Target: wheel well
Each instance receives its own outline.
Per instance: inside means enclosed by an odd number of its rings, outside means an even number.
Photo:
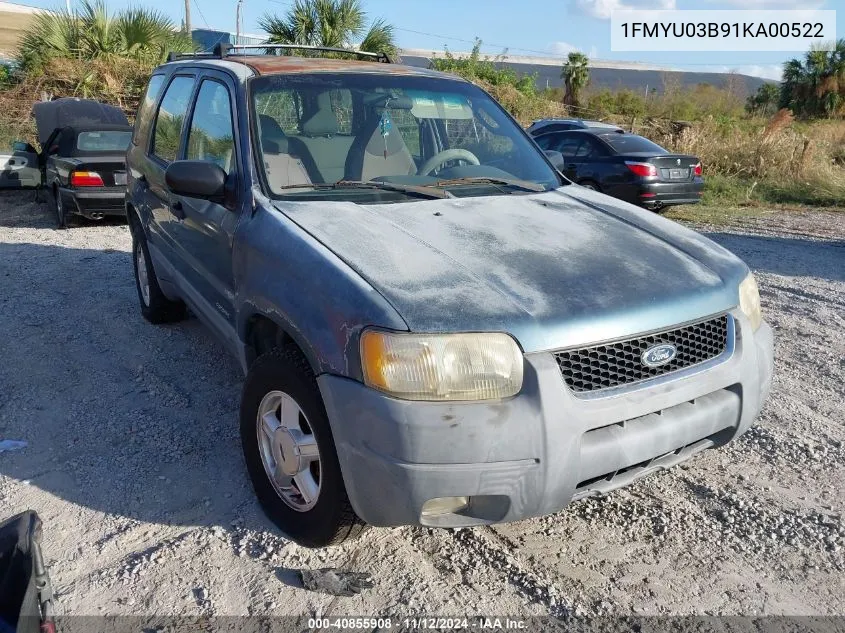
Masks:
[[[130,233],[134,233],[138,226],[140,226],[140,221],[138,217],[137,213],[134,208],[131,204],[127,204],[126,209],[127,221],[130,229]]]
[[[247,366],[251,365],[257,358],[275,348],[295,349],[307,360],[307,356],[288,333],[274,321],[262,315],[254,315],[249,320],[246,327],[246,340]]]

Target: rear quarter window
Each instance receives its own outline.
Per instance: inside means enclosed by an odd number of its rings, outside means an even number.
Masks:
[[[132,141],[136,146],[146,137],[149,130],[155,103],[157,99],[164,82],[164,75],[158,74],[151,77],[147,86],[144,97],[141,101],[137,113]]]

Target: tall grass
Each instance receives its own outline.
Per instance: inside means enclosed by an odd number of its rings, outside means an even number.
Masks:
[[[13,141],[22,140],[33,143],[37,148],[34,122],[31,115],[32,107],[35,102],[56,97],[77,97],[94,99],[115,105],[123,109],[131,121],[136,110],[151,69],[150,64],[126,58],[83,60],[63,58],[55,58],[47,61],[39,71],[30,73],[0,90],[0,149],[8,149]]]

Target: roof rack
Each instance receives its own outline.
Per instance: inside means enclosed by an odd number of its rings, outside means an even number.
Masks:
[[[223,59],[238,51],[244,51],[250,49],[257,49],[267,54],[271,51],[277,50],[281,51],[300,50],[348,54],[367,59],[372,59],[384,63],[394,63],[390,56],[384,52],[379,53],[340,48],[292,44],[262,44],[234,45],[226,43],[217,43],[212,52],[190,53],[178,53],[172,52],[168,54],[167,61],[170,62],[188,59]]]

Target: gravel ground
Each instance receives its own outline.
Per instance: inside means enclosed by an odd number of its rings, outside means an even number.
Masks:
[[[45,520],[45,546],[61,613],[82,615],[411,614],[845,614],[845,412],[845,215],[829,213],[777,214],[732,229],[701,227],[749,263],[758,275],[766,317],[777,332],[775,388],[757,426],[733,444],[602,499],[579,502],[557,515],[496,527],[448,531],[411,528],[369,530],[360,541],[319,552],[300,548],[272,530],[257,508],[242,462],[236,425],[241,375],[236,363],[195,319],[170,327],[154,327],[141,320],[133,283],[129,231],[120,221],[56,231],[44,205],[33,204],[31,194],[4,193],[0,201],[0,438],[28,441],[24,450],[0,453],[0,517],[33,507]],[[296,571],[327,567],[370,573],[375,586],[353,597],[335,597],[302,588]]]

